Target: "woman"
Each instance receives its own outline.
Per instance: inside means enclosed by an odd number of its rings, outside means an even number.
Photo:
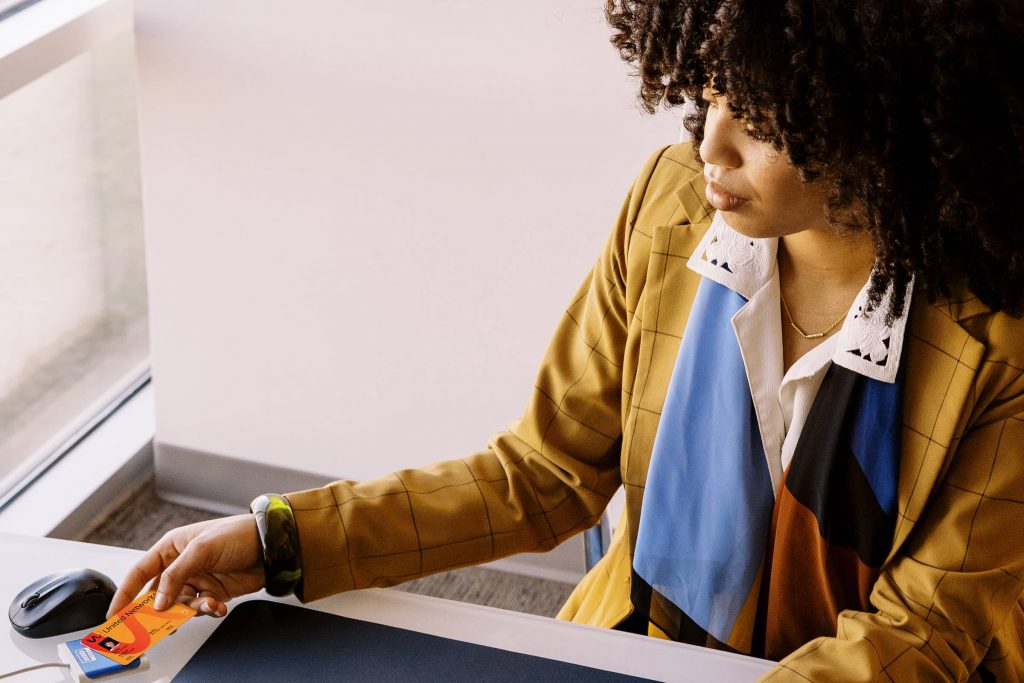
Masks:
[[[1023,11],[1009,1],[813,2],[610,0],[607,11],[618,50],[638,68],[645,105],[695,103],[686,121],[696,143],[661,149],[640,172],[604,250],[555,332],[524,416],[475,455],[359,484],[350,481],[254,502],[258,518],[273,520],[271,531],[247,514],[173,530],[136,563],[110,608],[113,613],[156,576],[159,608],[176,599],[221,616],[229,598],[263,588],[309,600],[342,590],[386,585],[519,552],[545,550],[593,524],[618,486],[626,487],[627,508],[609,552],[573,593],[560,617],[779,659],[769,678],[823,680],[1024,679],[1024,538],[1015,519],[1024,508],[1024,345],[1024,231],[1020,230],[1024,96],[1014,65],[1024,50]]]

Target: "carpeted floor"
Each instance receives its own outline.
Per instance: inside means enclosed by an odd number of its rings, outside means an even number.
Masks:
[[[404,591],[545,616],[554,616],[566,599],[573,588],[571,584],[534,578],[485,568],[466,568],[413,581],[394,588]],[[85,542],[139,549],[148,548],[167,531],[175,527],[215,518],[220,515],[163,501],[157,495],[151,480],[133,500],[99,523],[82,538]]]

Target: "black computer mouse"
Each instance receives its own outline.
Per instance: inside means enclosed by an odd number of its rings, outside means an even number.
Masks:
[[[49,575],[30,584],[15,597],[9,608],[9,619],[14,629],[22,635],[31,638],[42,638],[81,630],[97,626],[106,620],[106,613],[115,592],[115,585],[109,577],[93,569],[74,569]]]

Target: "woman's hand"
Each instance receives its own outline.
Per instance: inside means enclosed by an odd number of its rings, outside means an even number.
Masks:
[[[208,521],[177,528],[166,533],[128,572],[113,598],[108,613],[108,618],[129,604],[150,579],[158,591],[154,608],[162,611],[177,601],[201,612],[222,617],[227,613],[226,601],[262,589],[265,580],[262,562],[262,552],[255,520],[252,515],[247,514]]]

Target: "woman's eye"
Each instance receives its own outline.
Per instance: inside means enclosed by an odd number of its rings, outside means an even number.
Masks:
[[[753,124],[748,122],[743,122],[744,127],[744,131],[747,137],[758,142],[765,142],[770,140],[770,136],[765,133],[762,128],[761,130]]]
[[[770,136],[760,132],[748,125],[746,131],[746,136],[752,140],[759,142],[770,142],[771,138]]]

